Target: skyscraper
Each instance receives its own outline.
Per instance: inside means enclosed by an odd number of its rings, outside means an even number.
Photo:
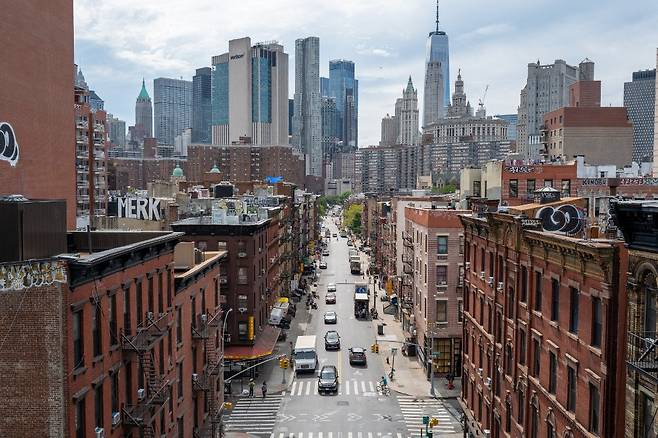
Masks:
[[[391,116],[387,113],[386,117],[382,118],[381,125],[381,135],[380,139],[379,146],[391,146],[396,144],[397,142],[399,130],[399,122],[396,116]]]
[[[192,100],[192,82],[180,79],[160,78],[154,79],[154,119],[155,137],[159,144],[168,145],[173,145],[175,137],[183,132],[184,129],[191,127]]]
[[[630,120],[633,122],[633,161],[637,162],[648,161],[653,161],[654,119],[655,113],[656,69],[639,71],[632,73],[632,82],[628,82],[624,83],[624,105],[627,109]]]
[[[527,85],[522,89],[518,113],[517,136],[517,152],[530,159],[538,159],[541,145],[539,140],[540,128],[543,123],[544,114],[568,105],[569,99],[569,86],[579,80],[579,68],[574,66],[567,65],[565,61],[558,59],[552,64],[542,65],[538,62],[528,64]],[[581,64],[583,72],[580,80],[593,80],[593,63],[587,60]]]
[[[135,123],[134,136],[133,140],[138,142],[139,144],[143,144],[143,139],[146,137],[150,138],[153,137],[153,111],[151,99],[146,89],[144,80],[143,78],[142,87],[136,101],[135,110]]]
[[[436,122],[445,115],[445,112],[450,102],[449,50],[449,40],[447,34],[443,31],[439,30],[439,2],[437,0],[436,5],[436,30],[429,33],[426,46],[426,59],[423,118],[423,127]]]
[[[196,69],[196,74],[193,78],[192,85],[192,143],[211,143],[211,120],[212,116],[211,95],[211,69],[207,67]]]
[[[115,117],[111,114],[107,114],[106,123],[107,121],[108,134],[108,138],[112,145],[120,150],[124,150],[126,145],[126,122]]]
[[[303,39],[297,39],[295,43],[295,83],[293,129],[293,145],[306,155],[306,175],[322,176],[321,107],[319,69],[319,37],[308,37]]]
[[[337,131],[345,149],[356,149],[358,146],[358,80],[355,79],[355,67],[353,62],[348,60],[331,60],[329,66],[329,78],[321,78],[321,87],[322,95],[332,97],[336,100],[337,110]]]
[[[321,96],[321,122],[322,144],[323,158],[328,161],[331,161],[334,155],[338,139],[336,128],[337,107],[335,99],[327,96]]]
[[[399,114],[398,119],[400,124],[398,144],[405,145],[415,145],[419,143],[419,117],[417,91],[413,86],[412,80],[410,75],[406,89],[403,90],[403,98],[396,103],[396,114],[399,105]]]
[[[223,145],[244,142],[260,145],[288,145],[288,54],[284,53],[283,46],[276,42],[258,43],[252,47],[250,37],[245,37],[229,41],[229,52],[212,57],[212,77],[211,94],[212,116],[212,143]]]

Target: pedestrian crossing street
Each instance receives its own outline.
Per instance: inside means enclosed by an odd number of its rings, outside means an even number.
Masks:
[[[282,395],[269,395],[264,398],[258,396],[251,398],[242,398],[236,402],[225,424],[225,430],[228,432],[244,432],[261,437],[270,437],[274,429],[277,419],[277,414],[280,408],[282,400]]]
[[[377,382],[373,381],[362,381],[354,379],[339,380],[338,391],[338,395],[355,396],[378,396]],[[305,396],[318,395],[318,391],[317,380],[313,379],[304,379],[300,380],[294,380],[289,390],[283,393],[286,395],[297,397],[298,396]]]
[[[398,396],[397,398],[410,437],[420,437],[425,429],[423,422],[423,416],[430,416],[438,419],[439,424],[433,428],[434,436],[450,433],[456,433],[462,430],[459,423],[447,410],[444,405],[443,401],[434,399],[419,399],[408,396]]]

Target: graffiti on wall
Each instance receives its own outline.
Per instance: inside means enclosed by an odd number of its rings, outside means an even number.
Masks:
[[[65,283],[67,280],[67,275],[65,267],[63,263],[56,261],[29,261],[20,263],[0,265],[0,291],[27,289],[33,287],[37,287],[50,285],[54,283]]]
[[[11,166],[15,167],[19,158],[19,148],[13,128],[8,122],[0,122],[0,160],[8,161]]]
[[[510,166],[506,168],[506,171],[513,174],[524,173],[533,173],[535,170],[535,168],[531,166]]]
[[[553,232],[560,232],[570,234],[575,234],[579,232],[583,229],[584,219],[585,216],[582,210],[571,204],[567,204],[557,207],[547,206],[538,210],[536,214],[536,218],[540,219],[542,223],[542,227],[544,231]]]

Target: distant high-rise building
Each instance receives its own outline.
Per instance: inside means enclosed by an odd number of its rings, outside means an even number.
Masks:
[[[424,98],[423,127],[436,122],[445,115],[445,112],[450,102],[449,50],[449,40],[447,34],[443,31],[439,30],[439,4],[437,0],[436,5],[436,30],[429,33],[426,46],[426,58],[425,79]]]
[[[102,98],[93,90],[89,90],[89,103],[92,110],[93,111],[103,111],[104,109],[104,102]]]
[[[337,107],[335,99],[327,96],[322,96],[321,101],[321,116],[322,146],[323,156],[326,161],[332,161],[338,141],[336,130]]]
[[[292,135],[292,120],[294,112],[294,99],[289,99],[288,102],[288,136],[291,137]]]
[[[271,144],[280,145],[288,144],[289,121],[288,114],[288,54],[283,51],[283,46],[276,42],[258,43],[252,46],[250,37],[229,40],[229,52],[212,57],[212,144],[224,145],[246,143],[261,145]]]
[[[319,38],[315,37],[296,39],[295,58],[295,85],[293,127],[292,141],[294,146],[306,155],[306,174],[321,177],[322,173],[322,144],[321,105],[319,71]]]
[[[192,82],[180,79],[160,78],[154,79],[154,119],[155,137],[159,144],[169,145],[173,145],[175,137],[181,134],[183,130],[191,127],[192,101]]]
[[[108,138],[112,145],[118,149],[121,150],[125,149],[126,143],[126,122],[115,117],[111,114],[107,114],[106,122],[108,130]]]
[[[594,63],[588,60],[581,63],[583,73],[579,76],[579,67],[570,66],[563,60],[558,59],[553,64],[543,65],[538,62],[528,64],[527,82],[521,93],[520,104],[518,110],[517,139],[517,152],[530,159],[538,159],[541,146],[539,138],[541,125],[543,124],[544,114],[568,105],[569,99],[569,86],[579,80],[593,80],[594,70]]]
[[[358,80],[355,79],[355,67],[353,62],[348,60],[332,60],[329,64],[329,78],[322,78],[321,83],[321,87],[322,95],[332,97],[336,100],[337,110],[337,132],[345,150],[358,148]]]
[[[412,80],[410,75],[406,88],[403,91],[403,96],[400,102],[400,114],[398,118],[400,125],[397,143],[403,145],[415,145],[419,143],[419,113],[418,106],[417,91],[413,86]]]
[[[196,74],[193,78],[192,85],[192,137],[191,141],[195,143],[211,143],[211,126],[212,116],[211,93],[211,69],[207,67],[196,69]]]
[[[653,161],[655,104],[656,96],[656,69],[633,72],[632,77],[632,82],[628,82],[624,83],[624,106],[627,108],[629,117],[633,124],[633,161],[637,162],[648,161]]]
[[[654,144],[653,146],[654,150],[653,157],[658,157],[658,151],[655,150],[658,148],[658,81],[655,81],[655,93],[654,116]],[[653,159],[653,176],[658,176],[658,159]],[[658,47],[656,50],[656,69],[658,72]]]
[[[391,146],[396,144],[399,132],[399,121],[395,115],[391,117],[388,113],[381,121],[381,136],[379,146]]]
[[[153,137],[153,108],[151,99],[146,89],[144,80],[143,80],[141,89],[136,101],[135,110],[135,119],[134,138],[131,139],[139,144],[143,144],[143,139]]]
[[[495,115],[494,118],[495,118],[507,121],[509,124],[507,130],[507,138],[512,141],[517,141],[517,134],[516,125],[517,127],[518,114],[503,114],[501,115]]]

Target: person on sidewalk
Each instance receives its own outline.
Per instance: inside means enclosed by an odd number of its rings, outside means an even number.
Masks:
[[[249,397],[253,397],[254,395],[255,382],[253,378],[251,378],[249,382]]]
[[[265,399],[267,392],[267,385],[265,381],[264,381],[262,385],[261,391],[262,389],[262,395],[263,399]]]

